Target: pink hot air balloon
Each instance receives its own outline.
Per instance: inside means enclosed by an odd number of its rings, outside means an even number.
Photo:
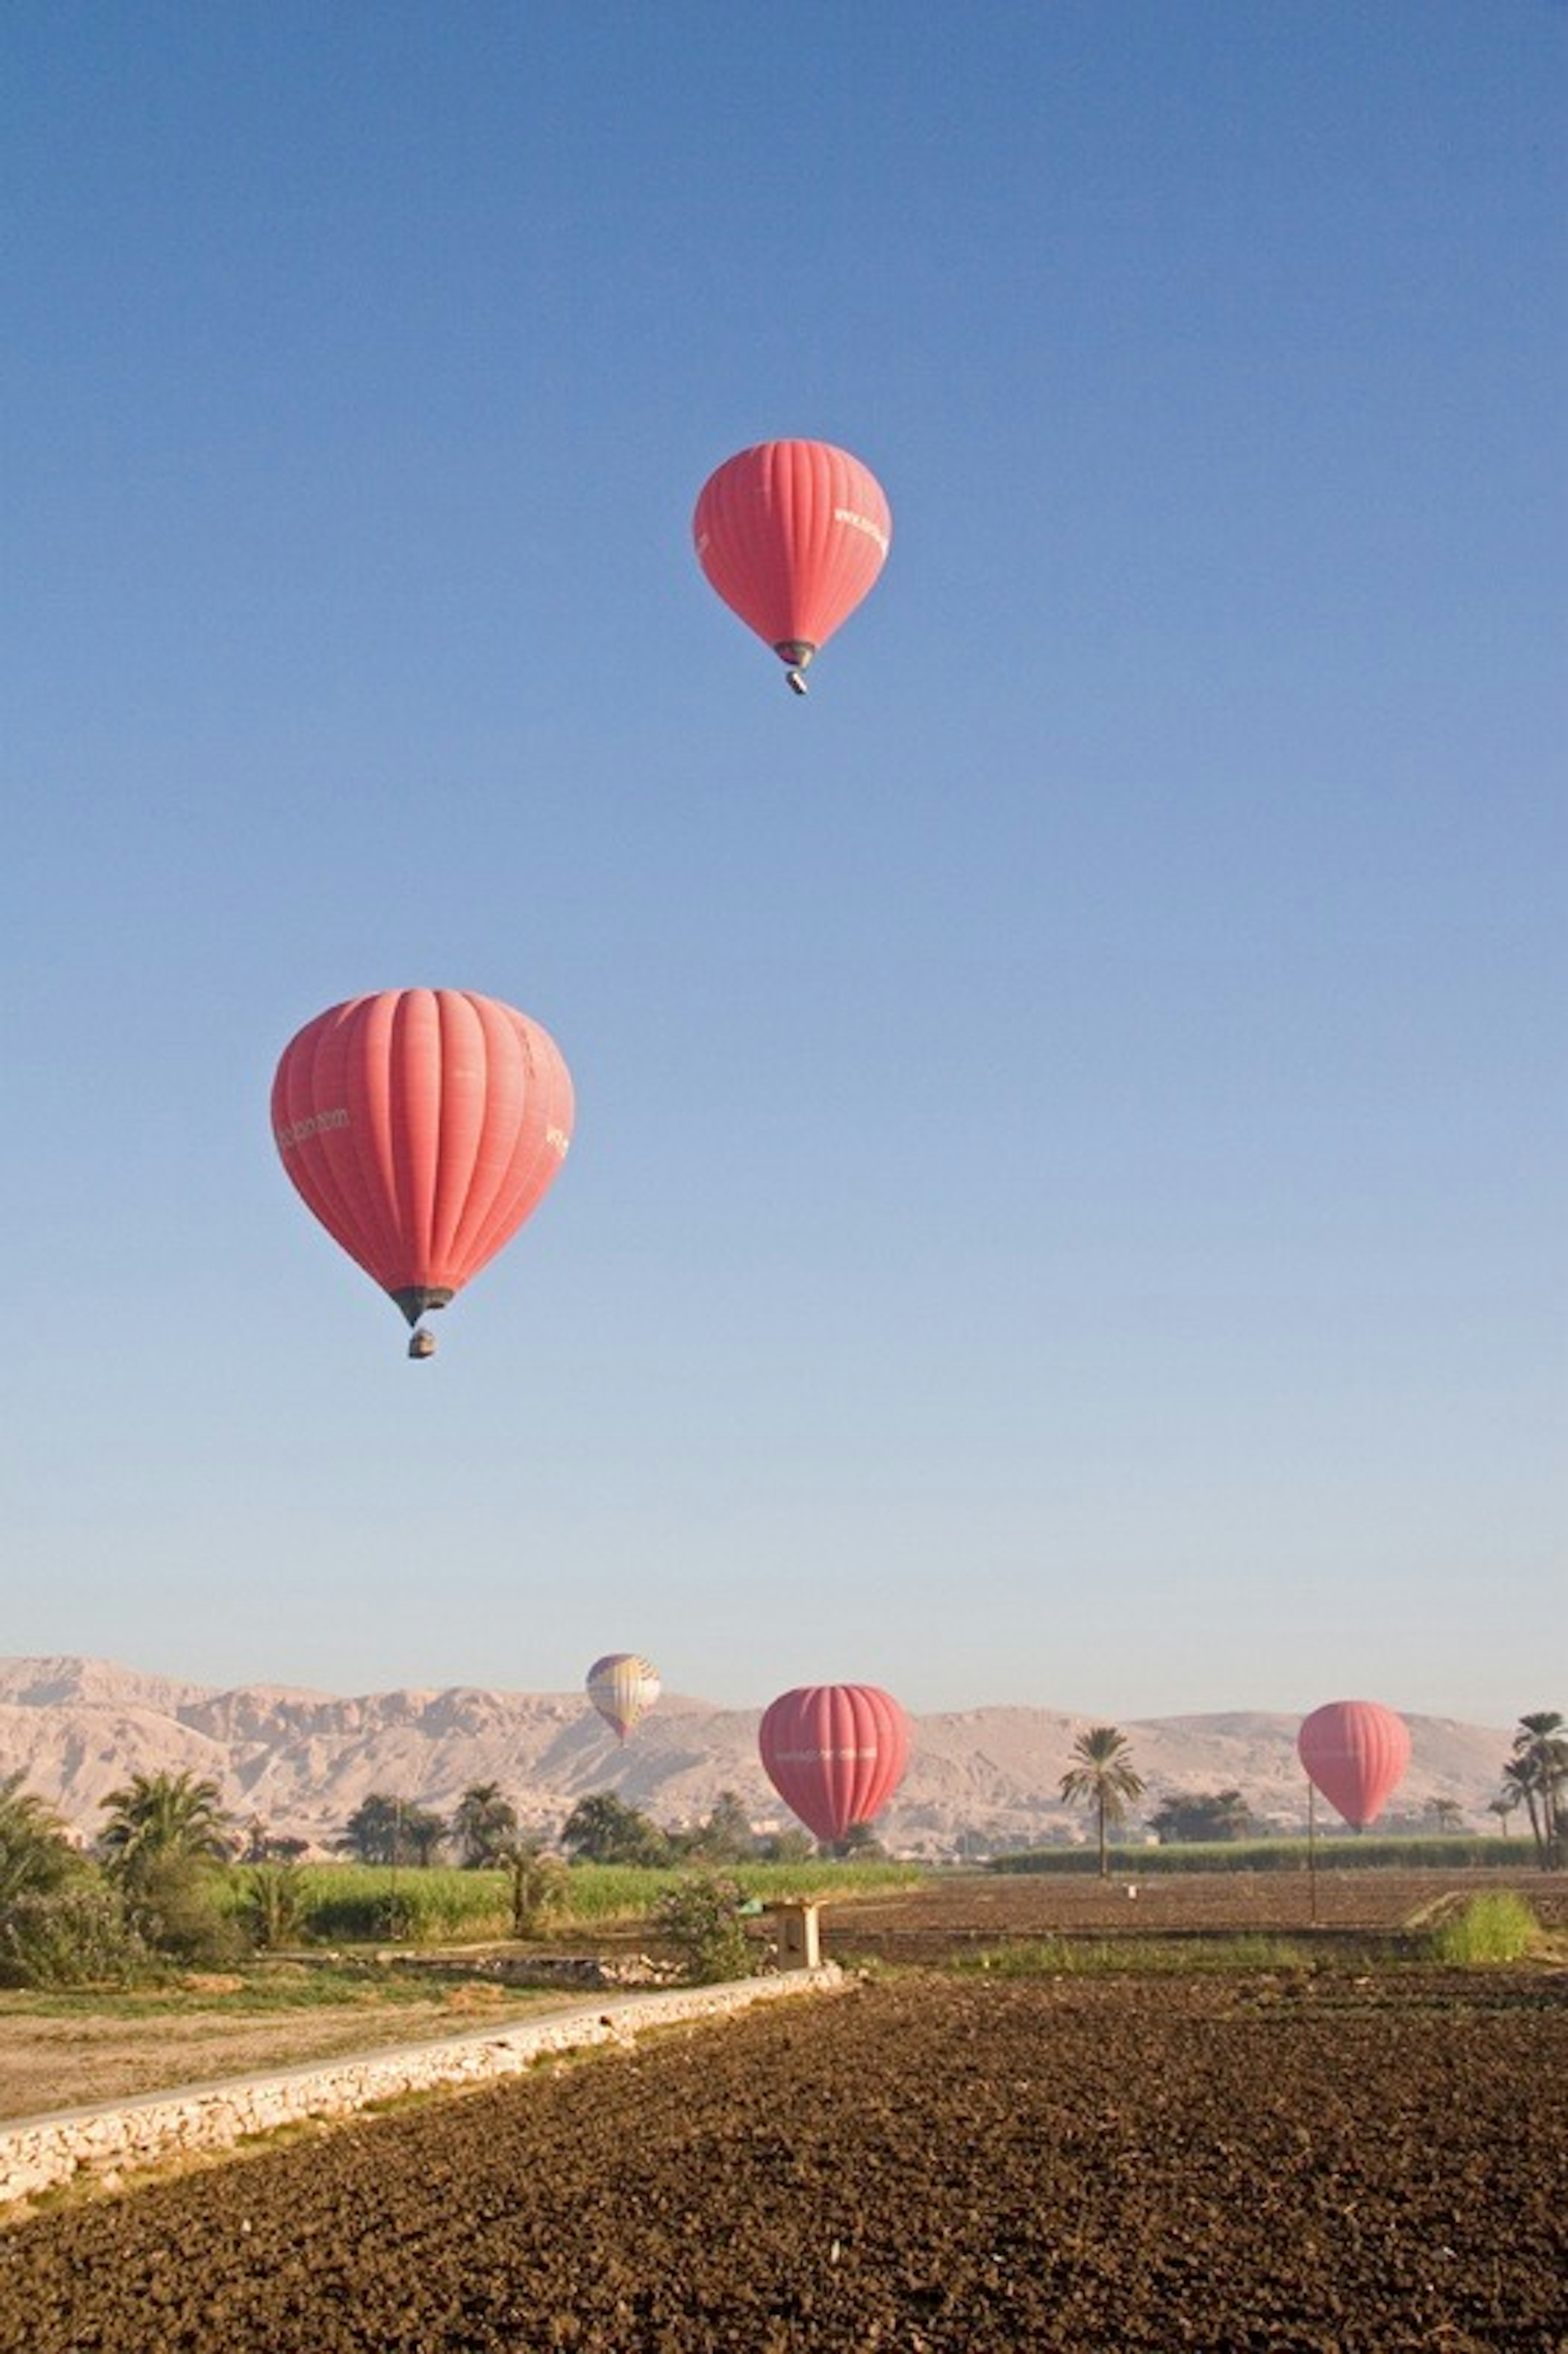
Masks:
[[[777,1698],[764,1712],[758,1735],[761,1761],[771,1783],[793,1812],[823,1841],[842,1840],[853,1826],[871,1821],[889,1802],[906,1770],[910,1738],[908,1722],[897,1702],[877,1687],[856,1684],[797,1688]]]
[[[1322,1705],[1305,1717],[1298,1735],[1298,1756],[1312,1783],[1351,1827],[1363,1829],[1377,1818],[1405,1773],[1411,1752],[1410,1733],[1403,1719],[1391,1709],[1372,1701],[1341,1701]]]
[[[883,567],[891,543],[892,517],[885,493],[863,461],[830,443],[786,439],[758,444],[730,458],[706,481],[697,502],[693,526],[697,558],[715,592],[786,663],[788,682],[799,695],[807,693],[804,671],[819,649],[866,596]]]
[[[305,1025],[284,1050],[273,1084],[272,1126],[286,1172],[310,1210],[343,1248],[389,1294],[412,1326],[428,1310],[440,1309],[501,1249],[535,1209],[561,1168],[573,1126],[573,1089],[566,1064],[553,1040],[536,1023],[506,1004],[467,991],[409,989],[362,996],[333,1007]],[[409,1345],[411,1357],[429,1356],[435,1341],[421,1329]]]

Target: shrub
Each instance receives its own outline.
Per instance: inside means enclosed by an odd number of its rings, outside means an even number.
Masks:
[[[1541,1935],[1540,1925],[1530,1904],[1513,1891],[1499,1890],[1474,1895],[1456,1914],[1436,1925],[1429,1934],[1428,1951],[1433,1960],[1455,1967],[1515,1962],[1529,1954]]]
[[[745,1897],[739,1884],[732,1878],[700,1873],[684,1876],[658,1900],[654,1914],[661,1932],[680,1956],[688,1979],[696,1984],[720,1983],[753,1975],[753,1949],[740,1918]]]
[[[244,1933],[228,1901],[229,1893],[222,1874],[190,1856],[172,1849],[150,1856],[141,1863],[125,1891],[130,1917],[139,1935],[154,1950],[182,1963],[205,1967],[228,1965],[241,1957],[247,1946]]]
[[[61,1888],[22,1898],[7,1908],[0,1930],[0,1983],[19,1987],[58,1988],[95,1985],[126,1986],[158,1975],[158,1962],[130,1921],[119,1894],[101,1879],[83,1875]]]

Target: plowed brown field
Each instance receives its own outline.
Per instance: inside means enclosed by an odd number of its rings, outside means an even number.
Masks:
[[[0,2239],[0,2354],[511,2354],[561,2347],[600,2354],[964,2349],[964,2354],[1171,2354],[1180,2348],[1298,2354],[1563,2354],[1568,2337],[1568,1981],[1550,1971],[1008,1981],[914,1974],[685,2034],[636,2052],[376,2121],[113,2201],[34,2221]]]
[[[1568,1874],[1534,1872],[1524,1852],[1517,1875],[1498,1870],[1425,1872],[1374,1869],[1319,1872],[1314,1887],[1306,1872],[1118,1874],[1103,1882],[1092,1874],[952,1872],[933,1874],[918,1888],[835,1902],[822,1913],[829,1950],[833,1956],[916,1962],[952,1959],[980,1946],[1055,1935],[1073,1937],[1263,1935],[1309,1938],[1316,1929],[1328,1959],[1342,1941],[1361,1935],[1383,1940],[1436,1918],[1477,1895],[1510,1888],[1523,1897],[1547,1929],[1568,1932]]]

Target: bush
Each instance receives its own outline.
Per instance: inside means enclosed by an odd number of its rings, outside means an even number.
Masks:
[[[1429,1934],[1428,1949],[1432,1960],[1455,1967],[1515,1962],[1528,1955],[1541,1937],[1541,1926],[1529,1903],[1513,1891],[1490,1891],[1472,1897],[1456,1914],[1436,1925]]]
[[[745,1893],[734,1879],[708,1874],[686,1875],[659,1899],[654,1914],[660,1931],[681,1957],[688,1979],[696,1984],[720,1983],[754,1975],[754,1952],[740,1916]]]
[[[101,1880],[83,1875],[62,1888],[20,1899],[7,1908],[0,1930],[0,1983],[15,1987],[61,1988],[92,1985],[127,1986],[159,1975],[159,1963],[134,1928],[117,1893]]]
[[[154,1950],[183,1964],[207,1967],[230,1965],[244,1955],[248,1940],[228,1901],[229,1892],[222,1875],[206,1864],[173,1849],[147,1857],[125,1889],[130,1916],[138,1934]]]

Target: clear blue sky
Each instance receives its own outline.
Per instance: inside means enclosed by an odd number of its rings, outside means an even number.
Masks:
[[[749,1705],[796,1681],[868,1677],[919,1710],[1014,1700],[1124,1717],[1360,1696],[1489,1723],[1568,1700],[1568,867],[1563,687],[1568,9],[1539,0],[1005,0],[970,9],[835,5],[106,5],[5,9],[5,1054],[3,1651],[95,1653],[214,1683],[573,1685],[602,1649],[645,1649],[674,1689]],[[266,1103],[278,1053],[312,1013],[356,991],[422,982],[506,997],[555,1033],[579,1091],[574,1154],[538,1217],[441,1320],[435,1363],[410,1366],[397,1313],[308,1219],[277,1165]],[[838,440],[874,466],[896,518],[884,581],[821,659],[805,704],[699,577],[688,515],[713,465],[774,434]]]

